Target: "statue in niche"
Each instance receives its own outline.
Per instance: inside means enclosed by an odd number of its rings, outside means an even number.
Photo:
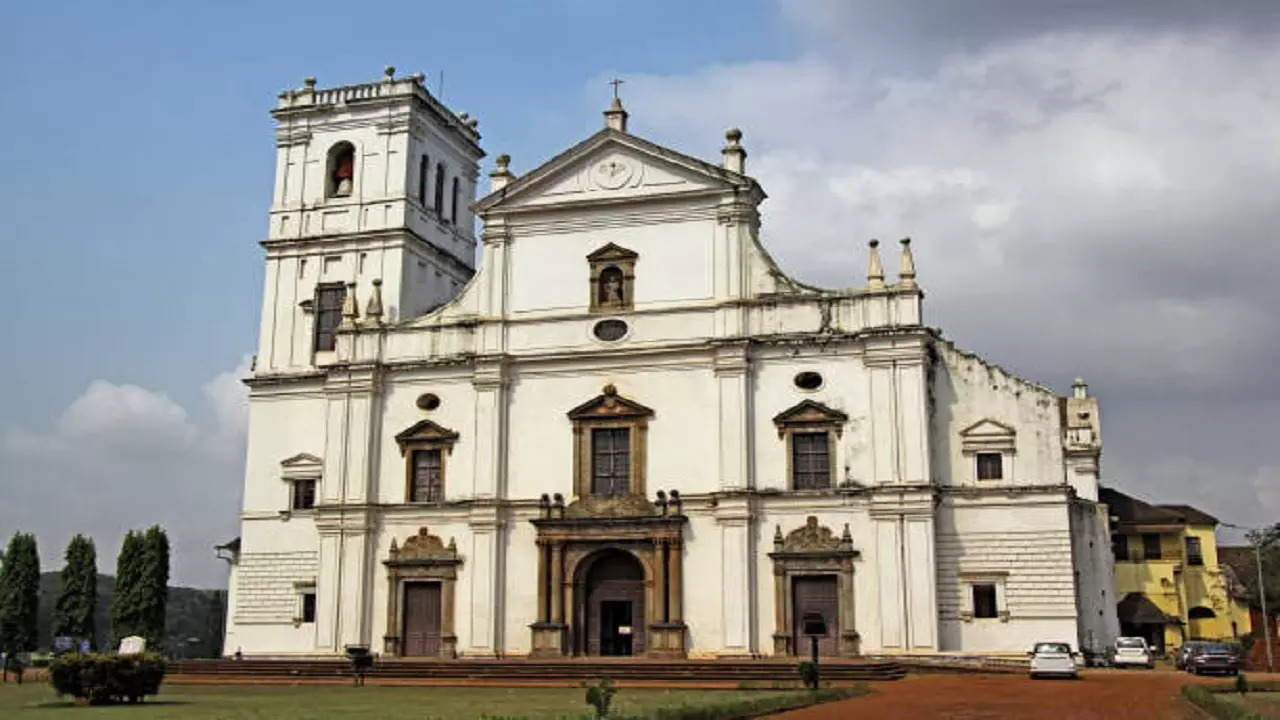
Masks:
[[[341,150],[335,159],[332,179],[333,196],[337,197],[350,195],[352,191],[352,186],[354,171],[354,150],[348,147]]]
[[[601,272],[599,278],[599,291],[598,302],[603,307],[622,307],[625,303],[624,297],[623,274],[618,268],[610,266]]]

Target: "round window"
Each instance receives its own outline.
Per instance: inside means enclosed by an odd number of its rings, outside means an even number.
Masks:
[[[605,341],[616,341],[624,337],[628,330],[628,326],[624,321],[616,319],[606,319],[595,324],[593,331],[594,336],[599,339]]]
[[[440,397],[433,393],[425,393],[417,398],[416,404],[419,409],[428,411],[433,410],[439,407],[441,403]]]
[[[823,382],[823,377],[819,373],[811,371],[805,371],[797,374],[794,379],[794,384],[799,388],[805,390],[815,390],[822,386]]]

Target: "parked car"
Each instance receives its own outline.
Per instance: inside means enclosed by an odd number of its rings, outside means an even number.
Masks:
[[[1030,665],[1030,675],[1032,679],[1048,676],[1054,676],[1074,678],[1078,677],[1076,658],[1069,644],[1058,642],[1038,642],[1028,654],[1031,658]]]
[[[1192,673],[1198,675],[1205,673],[1221,673],[1234,675],[1239,673],[1241,666],[1240,658],[1233,648],[1228,645],[1220,643],[1205,643],[1197,646],[1188,657],[1186,663],[1187,670]]]
[[[1116,640],[1116,651],[1111,662],[1117,667],[1130,666],[1141,666],[1150,669],[1154,669],[1154,654],[1143,637],[1121,637]]]
[[[1187,641],[1179,648],[1174,657],[1174,663],[1176,668],[1180,670],[1189,670],[1187,663],[1187,659],[1196,648],[1209,644],[1207,641]]]

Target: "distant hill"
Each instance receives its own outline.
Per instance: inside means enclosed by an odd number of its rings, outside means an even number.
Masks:
[[[170,587],[167,610],[165,653],[172,658],[219,657],[221,650],[226,592],[222,590],[210,590],[182,587]],[[60,580],[58,572],[50,572],[41,574],[38,629],[42,652],[50,651],[52,644],[52,618]],[[110,629],[110,604],[115,585],[115,576],[99,574],[97,585],[97,601],[95,613],[97,647],[102,650]]]

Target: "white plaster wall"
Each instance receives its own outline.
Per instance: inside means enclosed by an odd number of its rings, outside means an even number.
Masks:
[[[1038,640],[1060,640],[1076,644],[1077,625],[1068,505],[1064,496],[1019,501],[992,493],[985,499],[959,501],[948,497],[937,509],[937,587],[942,650],[974,652],[1023,652]],[[998,607],[1009,610],[1008,622],[997,619],[961,620],[961,611],[973,609],[971,595],[965,585],[966,580],[994,581],[998,584]]]
[[[934,477],[942,484],[957,486],[1010,487],[1022,485],[1056,485],[1065,482],[1061,427],[1058,398],[1050,391],[1020,379],[974,356],[958,352],[947,343],[938,342],[931,386],[933,408],[932,429],[932,468]],[[1014,428],[1016,435],[1015,454],[1005,456],[1003,480],[977,482],[975,457],[963,453],[960,432],[983,419],[991,419]]]
[[[407,502],[407,461],[394,437],[421,420],[428,419],[445,428],[458,432],[459,436],[451,451],[444,455],[444,491],[447,502],[473,497],[474,455],[476,443],[475,396],[469,368],[447,368],[419,374],[399,382],[388,382],[384,394],[380,432],[381,441],[377,446],[377,484],[375,492],[378,503],[397,504]],[[433,393],[441,399],[437,410],[423,411],[416,406],[417,400],[423,393]]]
[[[1076,575],[1077,606],[1080,619],[1077,647],[1099,652],[1112,645],[1119,632],[1114,584],[1114,560],[1110,550],[1110,531],[1105,506],[1086,501],[1076,501],[1071,505],[1072,552]]]
[[[282,477],[281,462],[300,453],[307,453],[323,459],[326,450],[324,425],[325,402],[318,383],[310,393],[288,397],[252,398],[250,402],[245,476],[242,508],[245,513],[275,513],[289,508],[291,487]],[[322,495],[322,488],[318,488],[317,498]]]
[[[531,631],[528,626],[537,621],[538,599],[538,547],[536,543],[536,527],[529,521],[539,515],[532,508],[510,513],[505,535],[506,551],[506,577],[502,585],[504,593],[505,614],[503,624],[504,651],[509,654],[526,655],[531,651]]]
[[[724,605],[725,597],[722,586],[723,547],[721,541],[723,530],[721,525],[712,515],[699,513],[691,516],[685,533],[686,549],[684,557],[684,618],[689,630],[689,650],[692,657],[708,657],[716,655],[724,646]]]

